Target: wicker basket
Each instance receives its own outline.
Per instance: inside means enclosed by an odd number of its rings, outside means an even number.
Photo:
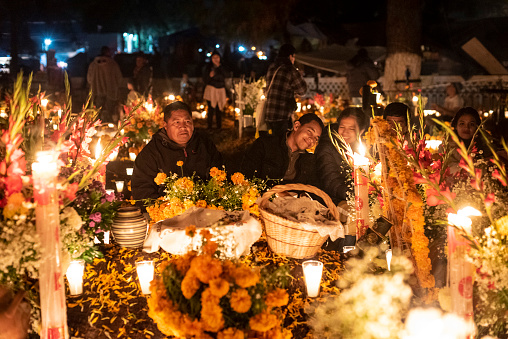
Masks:
[[[275,253],[298,259],[303,259],[313,257],[318,251],[329,236],[321,236],[317,231],[305,230],[299,222],[292,221],[268,212],[265,208],[267,201],[273,194],[288,191],[304,191],[315,194],[322,198],[340,227],[339,212],[329,196],[324,192],[314,186],[299,184],[288,184],[286,185],[279,185],[264,193],[259,203],[261,218],[263,220],[268,244],[271,250]]]

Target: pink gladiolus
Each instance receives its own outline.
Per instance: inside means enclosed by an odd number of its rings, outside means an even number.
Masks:
[[[16,176],[12,175],[14,176],[9,176],[4,179],[5,180],[6,190],[8,194],[6,195],[10,195],[14,193],[20,192],[22,189],[23,185],[22,181],[21,176]]]
[[[495,169],[492,174],[492,178],[493,177],[499,180],[503,186],[507,186],[507,183],[506,178],[503,178],[499,171],[496,169]]]
[[[487,208],[490,208],[493,204],[495,201],[495,194],[493,193],[489,193],[486,198],[485,200],[485,204]]]
[[[78,183],[73,183],[69,185],[68,186],[65,192],[65,197],[68,199],[72,201],[75,200],[76,196],[76,193],[78,189]]]

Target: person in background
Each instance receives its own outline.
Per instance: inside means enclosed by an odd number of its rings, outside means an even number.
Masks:
[[[242,172],[247,178],[251,178],[255,177],[263,179],[282,179],[284,183],[298,183],[316,185],[317,181],[315,170],[315,156],[307,151],[316,146],[324,129],[323,123],[319,117],[311,112],[303,115],[300,119],[295,122],[292,131],[288,132],[285,138],[280,138],[274,135],[268,135],[262,136],[255,140],[251,147],[244,156],[242,164]]]
[[[203,79],[205,86],[203,97],[208,102],[208,113],[207,115],[208,129],[212,129],[213,121],[213,117],[215,116],[217,130],[222,128],[222,111],[226,104],[227,99],[225,81],[229,74],[221,63],[221,56],[218,51],[214,51],[211,56],[211,61],[205,68]]]
[[[152,84],[152,69],[148,62],[148,61],[144,53],[140,52],[136,58],[136,63],[135,67],[133,71],[133,80],[134,90],[147,99],[149,94],[151,94]]]
[[[360,93],[360,89],[370,80],[377,80],[380,75],[374,63],[370,58],[366,49],[361,47],[353,58],[348,61],[348,66],[346,75],[349,91],[349,95],[354,105],[360,104],[362,95]]]
[[[431,105],[431,109],[438,111],[442,114],[442,120],[447,121],[451,121],[456,113],[464,104],[463,100],[459,94],[458,84],[453,83],[449,83],[446,88],[446,95],[443,106],[438,105],[434,103]]]
[[[272,134],[284,140],[287,131],[292,128],[292,117],[296,107],[295,95],[302,95],[306,93],[307,89],[307,85],[302,75],[294,65],[296,49],[290,44],[283,44],[280,49],[277,57],[274,63],[270,65],[266,77],[267,85],[266,102],[264,106],[264,119],[268,126],[268,128],[272,130]]]
[[[135,200],[151,198],[155,199],[163,196],[165,187],[157,185],[154,180],[160,172],[169,176],[172,173],[189,177],[193,175],[204,180],[209,179],[209,172],[212,167],[223,167],[223,161],[222,156],[213,143],[206,135],[200,133],[195,130],[189,106],[177,100],[164,108],[164,119],[166,126],[160,129],[138,155],[135,161],[132,182],[132,193]],[[181,167],[176,163],[182,162]]]
[[[334,146],[327,129],[315,151],[317,173],[319,180],[319,188],[329,195],[333,202],[341,208],[341,222],[347,222],[347,201],[353,198],[354,194],[354,180],[352,176],[352,170],[348,163]],[[368,121],[362,109],[355,107],[350,107],[341,112],[337,120],[337,123],[329,126],[330,131],[334,131],[342,137],[346,144],[350,146],[354,152],[358,152],[358,148],[360,144],[360,137],[364,132],[368,126]],[[356,234],[356,228],[348,230],[345,238],[338,239],[334,242],[328,241],[324,248],[330,250],[342,251],[342,246],[354,246],[356,238],[353,234]],[[347,147],[339,140],[337,140],[341,146],[344,152]]]
[[[89,67],[87,75],[87,80],[92,90],[92,96],[93,102],[96,107],[101,107],[100,117],[103,122],[115,122],[118,120],[117,111],[116,113],[119,96],[119,88],[125,86],[119,65],[112,59],[112,52],[109,47],[103,46],[101,49],[101,54],[95,58]]]
[[[401,134],[403,135],[405,140],[409,142],[410,140],[408,128],[408,116],[409,108],[406,104],[399,102],[394,102],[387,105],[383,112],[383,118],[389,122],[394,130],[397,130],[397,124],[400,129]]]

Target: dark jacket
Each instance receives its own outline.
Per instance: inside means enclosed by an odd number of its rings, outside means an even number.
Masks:
[[[337,204],[341,201],[347,200],[348,196],[354,194],[354,184],[352,175],[352,171],[348,164],[342,157],[332,143],[327,131],[325,131],[315,151],[317,175],[319,178],[319,182],[318,187],[328,194],[334,203]]]
[[[279,138],[270,134],[256,139],[243,158],[241,171],[247,178],[251,178],[255,177],[263,179],[283,179],[289,164],[289,148],[286,143],[286,138]],[[295,164],[296,171],[296,175],[294,179],[281,182],[281,184],[292,183],[298,183],[312,185],[316,186],[318,181],[316,177],[315,164],[315,155],[304,151],[300,155]]]
[[[203,80],[205,84],[206,85],[210,85],[216,88],[225,88],[225,80],[228,76],[228,71],[221,64],[219,67],[215,67],[211,61],[205,68],[203,76]],[[210,78],[210,73],[213,69],[214,71],[214,76]]]
[[[216,167],[221,168],[223,164],[222,156],[213,143],[206,135],[201,134],[195,130],[185,149],[171,140],[167,136],[165,128],[161,128],[152,138],[152,140],[144,147],[135,160],[134,169],[132,180],[132,193],[135,200],[150,198],[157,198],[163,195],[164,188],[157,185],[154,180],[158,173],[162,172],[168,175],[175,173],[181,177],[183,168],[183,176],[195,176],[205,180],[209,178],[209,172],[212,167]],[[176,165],[178,161],[183,161],[182,168]]]

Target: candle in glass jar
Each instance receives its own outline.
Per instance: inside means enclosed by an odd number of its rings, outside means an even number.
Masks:
[[[132,176],[133,172],[133,168],[126,168],[126,172],[128,176]]]
[[[115,182],[117,190],[117,191],[121,193],[122,191],[123,193],[124,185],[124,181],[117,181]]]
[[[83,293],[83,276],[85,264],[85,260],[74,260],[71,261],[66,273],[66,276],[69,283],[70,295],[79,295]]]
[[[150,284],[154,277],[154,262],[152,261],[139,261],[141,262],[136,262],[136,266],[138,277],[140,284],[142,293],[145,294],[151,294],[150,288]]]
[[[368,181],[366,175],[368,174],[369,166],[369,159],[364,156],[365,152],[365,148],[360,143],[360,154],[355,152],[353,155],[354,175],[355,202],[356,218],[356,224],[357,228],[356,233],[357,239],[364,235],[368,226],[369,213],[368,192]]]
[[[302,263],[302,265],[305,281],[307,292],[308,297],[317,297],[319,294],[321,279],[323,268],[323,263],[319,261],[313,260],[309,260]]]
[[[131,161],[135,161],[136,157],[136,154],[133,152],[129,152],[129,157]]]

